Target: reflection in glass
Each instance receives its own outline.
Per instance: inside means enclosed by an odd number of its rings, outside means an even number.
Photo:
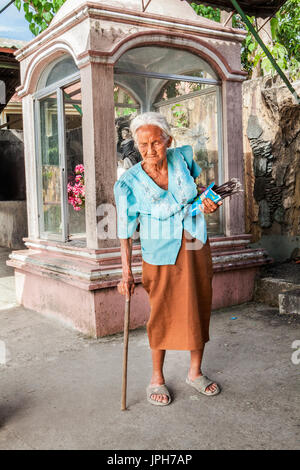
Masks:
[[[140,107],[138,103],[126,90],[119,86],[120,85],[115,84],[114,89],[115,116],[116,119],[123,117],[128,116],[136,112]]]
[[[42,184],[42,224],[44,232],[55,234],[62,234],[61,211],[61,194],[60,171],[58,133],[57,108],[57,101],[56,92],[50,96],[40,101],[40,118],[41,140],[41,162]]]
[[[156,99],[158,102],[170,100],[170,99],[183,96],[189,94],[193,92],[199,91],[210,85],[205,84],[189,82],[182,81],[170,80],[162,88]]]
[[[81,83],[78,82],[63,88],[64,102],[65,143],[66,160],[67,180],[73,185],[75,182],[75,173],[74,171],[76,166],[83,163],[82,127],[81,87]],[[68,202],[69,239],[85,236],[85,207],[81,208],[80,211],[75,211],[72,205]]]
[[[220,140],[221,131],[220,84],[219,78],[210,65],[201,58],[187,51],[172,48],[155,46],[144,46],[129,50],[119,59],[115,69],[115,83],[132,99],[131,103],[136,103],[140,106],[129,110],[126,115],[116,120],[118,143],[117,149],[119,158],[121,137],[118,129],[123,126],[129,127],[131,119],[139,112],[156,111],[165,115],[171,126],[172,132],[175,138],[173,144],[178,147],[184,145],[192,145],[194,152],[194,158],[203,170],[197,181],[200,185],[206,186],[213,181],[217,184],[223,183],[220,173],[221,169],[221,152],[222,144]],[[222,209],[206,216],[208,232],[210,234],[222,234]]]
[[[175,141],[175,146],[192,145],[194,152],[194,158],[202,169],[202,171],[197,181],[201,186],[208,186],[212,181],[219,185],[219,146],[217,92],[217,88],[212,86],[204,90],[183,94],[179,98],[162,101],[154,105],[156,110],[165,116],[171,126]],[[207,216],[207,227],[209,235],[221,233],[220,216],[219,210]],[[182,86],[188,85],[187,91],[192,84],[183,82]]]
[[[157,46],[142,46],[144,47],[133,48],[122,55],[117,64],[118,73],[122,71],[154,73],[173,75],[178,75],[193,76],[205,79],[218,79],[217,75],[208,63],[201,58],[185,50],[173,48]]]
[[[130,167],[142,160],[139,152],[135,145],[134,141],[129,128],[131,120],[140,112],[140,106],[138,102],[129,91],[115,83],[114,90],[115,116],[115,124],[117,149],[117,160],[118,164],[117,173],[118,178]]]

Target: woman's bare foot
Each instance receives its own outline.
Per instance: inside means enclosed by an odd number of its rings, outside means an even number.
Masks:
[[[165,381],[163,376],[159,376],[153,375],[150,383],[151,387],[159,386],[165,384]],[[149,397],[153,400],[158,401],[164,403],[168,403],[169,399],[167,395],[163,394],[154,394],[154,393]]]

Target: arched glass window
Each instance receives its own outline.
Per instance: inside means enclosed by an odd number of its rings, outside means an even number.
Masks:
[[[76,179],[75,167],[82,169],[83,163],[81,91],[80,73],[72,57],[63,56],[47,66],[40,78],[38,89],[34,96],[36,147],[37,164],[40,235],[41,238],[59,240],[64,242],[85,243],[85,212],[83,198],[83,188],[81,188],[79,178]],[[75,185],[75,191],[71,190]]]
[[[72,57],[66,57],[58,62],[58,63],[54,65],[47,78],[46,85],[47,86],[48,86],[64,78],[77,72],[78,72],[78,69]]]
[[[185,50],[161,46],[142,46],[128,51],[122,55],[115,67],[115,83],[130,94],[137,105],[133,110],[128,110],[126,118],[126,127],[129,127],[131,119],[139,112],[156,111],[165,115],[171,126],[174,139],[173,145],[179,146],[188,144],[192,146],[194,151],[194,158],[199,164],[202,169],[198,182],[205,187],[214,180],[217,185],[223,183],[222,176],[222,120],[221,97],[221,82],[217,74],[209,64],[200,57]],[[223,235],[224,219],[223,206],[219,210],[207,216],[208,235]],[[122,145],[122,141],[117,144]]]

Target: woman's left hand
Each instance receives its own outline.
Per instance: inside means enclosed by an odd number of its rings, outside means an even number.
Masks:
[[[220,205],[222,205],[222,201],[217,202],[219,203],[214,203],[211,199],[207,198],[205,198],[202,202],[202,206],[205,206],[203,207],[202,208],[200,204],[199,206],[200,210],[206,214],[209,214],[215,212]]]

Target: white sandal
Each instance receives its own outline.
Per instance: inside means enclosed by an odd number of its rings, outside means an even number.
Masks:
[[[146,390],[147,392],[147,400],[152,404],[161,406],[165,406],[170,404],[172,400],[168,389],[164,383],[163,385],[157,386],[153,386],[149,385]],[[161,402],[157,400],[152,399],[151,396],[153,394],[167,395],[168,399],[168,403]]]
[[[207,396],[211,396],[219,394],[221,390],[219,386],[216,384],[217,388],[214,392],[207,392],[206,389],[209,385],[213,384],[216,382],[214,382],[204,375],[198,377],[194,380],[190,380],[187,376],[186,381],[186,383],[193,387],[198,391],[203,394]]]

